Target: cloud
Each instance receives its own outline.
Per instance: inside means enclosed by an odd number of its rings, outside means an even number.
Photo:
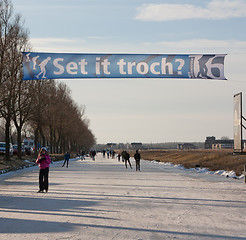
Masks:
[[[232,39],[230,40],[220,40],[198,39],[190,39],[178,41],[141,42],[133,43],[125,43],[109,40],[111,41],[101,41],[98,39],[94,40],[90,39],[70,38],[31,38],[30,42],[33,47],[33,51],[46,52],[77,52],[100,53],[173,53],[171,54],[180,53],[246,53],[246,41],[241,41]]]
[[[213,0],[204,7],[188,4],[144,4],[137,9],[137,14],[135,19],[143,21],[156,21],[154,22],[163,21],[177,20],[192,19],[211,19],[216,20],[241,17],[246,17],[246,5],[245,1],[241,0]]]
[[[86,41],[82,39],[66,38],[32,38],[30,39],[31,46],[32,46],[34,51],[47,52],[61,52],[59,51],[66,52],[71,52],[75,51],[74,45],[78,46],[79,44],[83,46]]]
[[[165,41],[157,42],[156,44],[165,49],[171,50],[172,52],[195,53],[223,53],[239,53],[246,52],[246,41],[230,40],[220,40],[200,39],[189,39],[191,40],[171,41]]]
[[[55,44],[59,43],[57,44],[66,43],[71,43],[75,42],[75,39],[61,38],[32,38],[32,42],[36,43],[35,42],[41,43],[40,42],[44,44],[49,43],[57,43]]]
[[[115,41],[115,38],[110,36],[105,37],[103,36],[90,36],[83,38],[54,38],[50,37],[38,38],[30,38],[29,41],[32,47],[33,51],[44,52],[61,52],[65,53],[80,52],[101,53],[105,53],[109,52],[114,53],[124,52],[126,53],[130,50],[131,45],[127,43],[118,43],[118,41]]]
[[[44,52],[60,52],[67,53],[78,52],[101,53],[136,53],[136,51],[140,52],[140,53],[144,51],[144,45],[142,49],[136,50],[137,46],[130,43],[124,42],[119,42],[114,39],[114,37],[108,36],[110,37],[90,36],[84,39],[80,38],[30,38],[30,43],[33,48],[33,51]]]
[[[79,52],[102,53],[168,53],[234,53],[246,53],[246,41],[241,41],[232,39],[230,40],[221,40],[199,39],[191,39],[176,41],[143,42],[139,42],[136,44],[130,44],[108,41],[110,42],[102,42],[99,44],[95,44],[94,41],[82,39],[75,38],[71,39],[67,38],[31,38],[30,42],[33,47],[33,51],[48,52]]]
[[[88,39],[97,40],[103,40],[108,38],[109,37],[101,36],[88,36]]]

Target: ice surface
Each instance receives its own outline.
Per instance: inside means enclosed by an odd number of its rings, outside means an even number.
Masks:
[[[229,177],[222,177],[218,174],[210,174],[204,169],[194,169],[188,170],[181,167],[155,162],[141,161],[141,172],[135,172],[135,164],[132,159],[133,169],[126,169],[123,163],[115,159],[104,159],[99,153],[95,162],[87,158],[84,162],[77,159],[71,160],[68,168],[61,168],[62,162],[51,163],[50,172],[50,187],[48,193],[38,194],[38,167],[29,168],[6,174],[0,175],[0,209],[1,213],[0,224],[0,239],[30,240],[37,239],[47,240],[70,239],[75,240],[84,239],[88,240],[99,239],[128,239],[158,240],[173,239],[187,240],[200,239],[246,239],[245,227],[246,223],[246,214],[245,185],[242,180],[235,180]],[[229,171],[227,175],[234,176]]]

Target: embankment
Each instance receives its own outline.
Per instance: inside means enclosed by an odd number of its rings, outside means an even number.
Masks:
[[[141,155],[143,159],[148,160],[153,160],[163,162],[170,162],[174,164],[182,164],[186,168],[193,168],[197,166],[204,167],[202,168],[207,168],[212,171],[223,170],[231,171],[232,169],[237,175],[241,175],[242,172],[246,163],[246,155],[233,155],[233,150],[141,150]],[[131,152],[132,157],[135,152]]]
[[[23,159],[18,159],[17,156],[15,156],[11,157],[10,161],[6,161],[3,156],[4,155],[0,156],[0,174],[21,169],[28,167],[34,166],[36,158],[33,156],[23,156]],[[51,160],[55,162],[55,161],[59,161],[64,159],[64,155],[62,154],[51,154]]]

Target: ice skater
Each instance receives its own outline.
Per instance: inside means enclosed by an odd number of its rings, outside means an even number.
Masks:
[[[121,155],[122,159],[122,162],[126,161],[125,160],[125,155],[126,151],[122,151]]]
[[[93,161],[95,161],[96,151],[94,150],[92,150],[90,154]]]
[[[40,171],[39,172],[39,189],[38,193],[43,193],[44,191],[48,192],[48,182],[49,166],[51,162],[51,160],[46,148],[43,147],[40,151],[38,157],[36,161],[37,164],[39,164]]]
[[[28,53],[27,55],[26,53],[26,62],[30,62],[31,61],[30,58],[30,54],[32,53]]]
[[[132,167],[130,161],[130,154],[129,153],[125,151],[124,157],[126,169],[127,167],[127,162],[128,162],[131,169],[132,169]]]
[[[39,57],[40,56],[36,56],[32,58],[33,66],[33,70],[36,70],[37,60]]]
[[[136,164],[136,171],[140,171],[140,162],[141,156],[138,151],[137,149],[135,155],[134,153],[134,157]]]
[[[67,169],[68,167],[70,157],[70,153],[68,152],[66,152],[65,156],[64,154],[65,159],[63,164],[62,167],[64,167],[67,162]]]
[[[39,66],[41,71],[40,72],[36,77],[39,78],[40,75],[43,74],[42,78],[46,78],[45,73],[46,75],[46,67],[47,63],[51,60],[51,57],[47,57],[46,59],[41,62],[38,66]]]
[[[84,149],[81,153],[80,159],[83,160],[85,160],[85,153]]]

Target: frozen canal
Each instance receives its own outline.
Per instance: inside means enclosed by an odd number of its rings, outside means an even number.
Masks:
[[[106,240],[111,239],[143,240],[184,239],[190,240],[195,239],[246,239],[246,184],[241,180],[235,180],[213,175],[197,173],[193,171],[187,171],[155,163],[141,161],[141,172],[135,172],[135,164],[133,160],[133,169],[125,169],[123,163],[113,159],[103,159],[100,154],[93,163],[88,157],[85,161],[75,160],[71,161],[69,168],[61,168],[62,162],[53,163],[50,168],[50,188],[48,193],[37,193],[38,187],[38,168],[35,167],[0,176],[0,239],[8,240],[37,239],[43,240],[68,239],[74,240],[83,239],[89,240],[98,239]]]

